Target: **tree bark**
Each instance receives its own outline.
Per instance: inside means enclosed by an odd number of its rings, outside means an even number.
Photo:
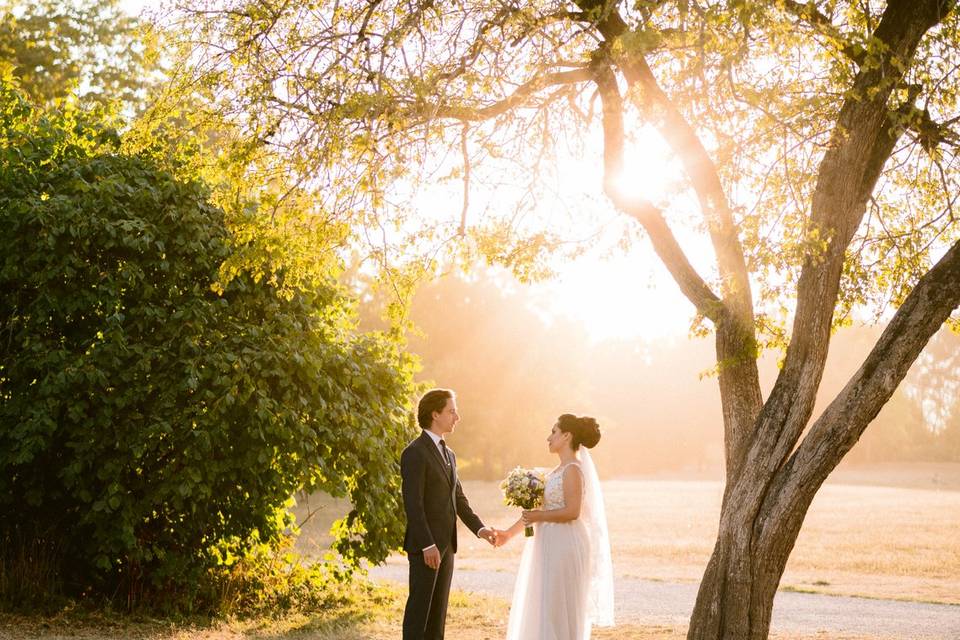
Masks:
[[[766,638],[776,590],[810,504],[824,481],[851,448],[890,398],[926,344],[960,303],[960,241],[958,241],[922,279],[904,302],[858,371],[812,426],[807,436],[782,470],[777,474],[766,495],[752,532],[754,588],[750,604],[751,625],[756,627],[755,637]]]
[[[924,34],[942,19],[953,3],[942,0],[891,0],[873,36],[882,46],[878,59],[862,67],[839,114],[833,139],[819,167],[808,232],[826,240],[823,253],[809,253],[801,272],[792,338],[783,369],[767,402],[762,401],[758,382],[752,301],[742,251],[716,170],[693,131],[657,84],[643,57],[612,61],[605,53],[627,27],[612,3],[582,0],[577,3],[586,11],[602,6],[596,26],[606,41],[596,53],[592,71],[603,103],[605,189],[618,208],[637,219],[649,234],[656,251],[684,293],[704,316],[714,321],[724,423],[727,476],[717,541],[702,581],[688,631],[688,640],[762,640],[768,637],[774,596],[810,502],[820,485],[886,401],[922,347],[959,301],[942,294],[939,306],[905,304],[897,317],[914,318],[889,329],[912,346],[895,352],[879,343],[871,357],[887,364],[898,373],[885,376],[869,407],[840,402],[842,419],[827,412],[794,456],[788,460],[809,420],[826,361],[831,327],[846,250],[863,217],[866,203],[898,137],[887,103]],[[667,119],[664,135],[681,158],[697,192],[716,251],[722,289],[718,298],[691,266],[659,212],[647,202],[626,202],[612,187],[611,179],[622,170],[623,137],[622,100],[612,68],[618,64],[630,85],[641,85],[659,104]],[[945,291],[960,262],[960,250],[954,250],[924,279]],[[860,425],[837,433],[838,425]],[[917,321],[926,312],[927,323]]]

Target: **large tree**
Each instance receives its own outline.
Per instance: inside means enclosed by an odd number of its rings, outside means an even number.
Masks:
[[[641,229],[715,339],[725,441],[726,485],[715,550],[702,579],[688,638],[766,638],[774,594],[808,508],[817,490],[886,403],[929,339],[960,304],[960,246],[953,204],[956,193],[958,24],[953,0],[840,1],[665,0],[661,1],[360,0],[318,4],[271,0],[235,1],[184,5],[178,15],[193,47],[185,87],[204,86],[212,109],[242,126],[251,139],[280,150],[288,169],[321,190],[328,215],[351,216],[371,229],[409,229],[415,214],[400,196],[437,175],[463,180],[464,198],[451,220],[429,223],[416,239],[464,238],[459,244],[533,274],[546,250],[563,250],[560,212],[542,213],[543,179],[566,146],[589,158],[596,140],[603,188],[613,208]],[[685,192],[661,206],[630,196],[620,187],[630,176],[624,153],[636,131],[655,126],[683,168]],[[885,330],[847,385],[818,416],[813,412],[833,329],[863,311],[888,320]],[[783,350],[779,377],[765,398],[758,382],[757,355],[766,346]],[[511,182],[477,215],[469,200],[484,180]],[[711,258],[693,254],[695,233],[709,240]]]

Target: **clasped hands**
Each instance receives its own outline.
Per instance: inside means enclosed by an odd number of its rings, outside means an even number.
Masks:
[[[479,531],[477,535],[487,541],[492,546],[496,547],[501,546],[502,542],[500,541],[505,532],[492,527],[482,527]]]
[[[478,537],[485,539],[492,547],[499,547],[504,545],[511,537],[510,532],[492,527],[482,527],[477,533]],[[441,556],[439,550],[434,544],[424,550],[423,559],[425,564],[432,569],[437,570],[441,562]],[[527,524],[528,514],[533,512],[524,511],[523,516],[524,524]]]
[[[477,534],[488,542],[494,547],[499,547],[504,545],[509,540],[510,536],[507,531],[489,527],[485,527]]]
[[[498,529],[493,527],[484,527],[476,534],[495,547],[500,547],[507,543],[512,536],[510,531]],[[521,517],[522,523],[527,526],[540,521],[540,510],[523,510]]]

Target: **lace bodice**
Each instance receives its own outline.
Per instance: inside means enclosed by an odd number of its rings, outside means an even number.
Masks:
[[[561,508],[565,506],[565,502],[563,492],[563,484],[564,470],[570,465],[578,465],[578,462],[571,462],[556,469],[549,473],[545,479],[544,492],[544,509],[549,510]]]

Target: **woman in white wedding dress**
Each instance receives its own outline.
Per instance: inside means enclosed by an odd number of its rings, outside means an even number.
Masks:
[[[592,626],[613,626],[613,586],[611,557],[604,506],[598,478],[587,448],[595,447],[600,438],[599,426],[593,418],[564,414],[557,420],[548,439],[549,450],[559,456],[560,464],[546,475],[543,509],[524,511],[522,517],[508,530],[499,534],[498,544],[503,544],[532,522],[535,536],[526,539],[515,586],[507,632],[507,640],[589,640]]]

